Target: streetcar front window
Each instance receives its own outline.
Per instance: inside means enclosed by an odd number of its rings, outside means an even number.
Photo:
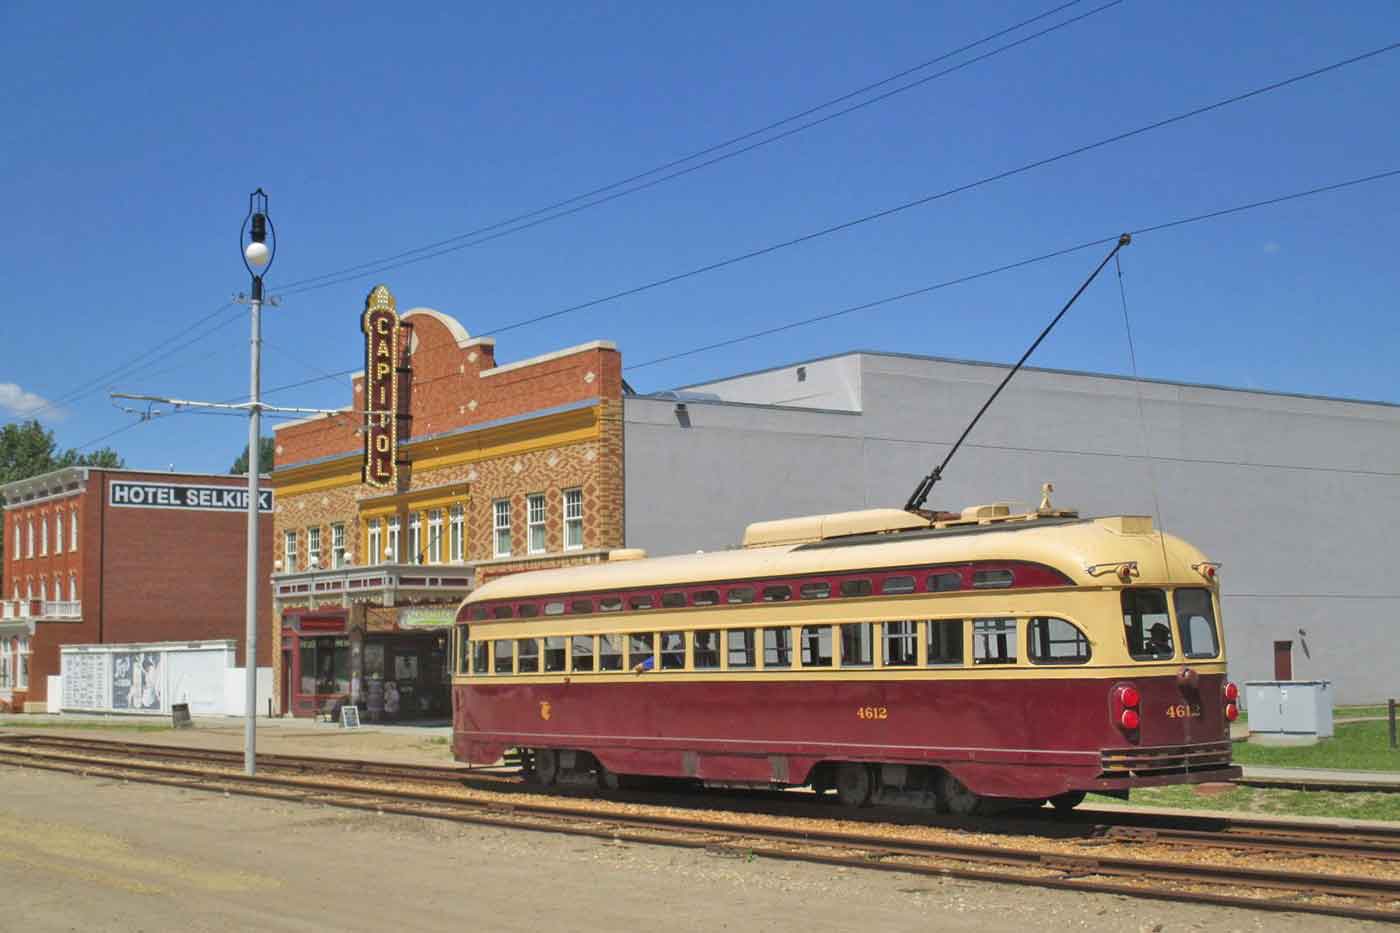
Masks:
[[[1183,588],[1175,591],[1173,595],[1183,653],[1188,658],[1213,658],[1219,656],[1219,646],[1210,591],[1203,588]]]
[[[457,671],[460,675],[469,673],[470,667],[470,651],[469,628],[465,625],[456,625],[457,635]]]
[[[1124,628],[1130,655],[1137,660],[1164,660],[1175,656],[1166,596],[1164,590],[1152,588],[1123,589],[1121,598]]]
[[[489,642],[482,640],[472,642],[473,647],[472,651],[473,661],[472,669],[474,673],[479,675],[488,673]]]

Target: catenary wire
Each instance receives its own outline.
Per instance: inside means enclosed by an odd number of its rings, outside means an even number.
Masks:
[[[1020,268],[1112,242],[1118,237],[1114,234],[1049,251],[1028,258],[860,304],[668,355],[625,367],[627,372],[721,348],[898,301]],[[1135,237],[1185,225],[1203,222],[1292,201],[1400,176],[1400,168],[1324,185],[1140,227],[1130,231]],[[265,396],[357,373],[359,366],[262,390]]]
[[[1061,12],[1085,0],[1071,0],[1039,14],[896,73],[755,129],[724,140],[647,170],[533,210],[454,236],[385,257],[279,285],[279,289],[284,295],[307,289],[302,287],[332,279],[348,281],[339,277],[364,270],[383,271],[379,266],[457,243],[588,200],[715,153],[806,118],[821,111],[861,96]],[[929,76],[842,111],[838,116],[869,105],[925,83],[948,72]],[[1122,0],[1115,1],[998,50],[1003,51],[1119,4]],[[743,150],[748,151],[783,137],[775,137]],[[580,209],[599,205],[612,197],[591,202]],[[328,286],[339,282],[324,282]],[[973,62],[964,62],[959,68]]]
[[[1376,49],[1138,127],[991,175],[805,234],[583,302],[521,320],[483,332],[482,336],[498,334],[563,316],[695,277],[904,212],[945,198],[1018,175],[1162,128],[1365,61],[1400,48],[1400,41]]]

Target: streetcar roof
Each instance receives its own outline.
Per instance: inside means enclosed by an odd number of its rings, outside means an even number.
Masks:
[[[468,602],[653,587],[684,586],[702,583],[993,560],[1037,562],[1061,571],[1077,584],[1114,583],[1114,577],[1102,578],[1099,568],[1132,563],[1139,582],[1174,578],[1201,581],[1192,568],[1205,557],[1188,543],[1153,530],[1150,517],[1124,516],[1089,519],[1058,515],[1012,523],[935,525],[923,520],[920,527],[883,532],[859,532],[846,536],[712,552],[637,559],[634,551],[623,559],[563,568],[511,574],[485,583],[466,598]]]

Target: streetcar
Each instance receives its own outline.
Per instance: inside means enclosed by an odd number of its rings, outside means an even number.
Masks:
[[[750,524],[736,550],[651,558],[636,550],[615,551],[598,564],[504,576],[474,590],[461,605],[454,630],[454,756],[464,762],[489,765],[511,748],[523,749],[538,781],[589,780],[609,788],[639,777],[683,778],[709,785],[834,790],[847,806],[913,800],[963,815],[1026,802],[1072,809],[1089,792],[1126,797],[1130,788],[1234,780],[1229,725],[1238,714],[1238,688],[1228,681],[1219,603],[1219,564],[1143,516],[1086,517],[1049,507],[1048,496],[1040,509],[1016,513],[1006,504],[979,505],[958,513],[876,509]]]

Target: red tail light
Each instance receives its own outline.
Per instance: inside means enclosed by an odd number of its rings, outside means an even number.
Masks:
[[[1123,729],[1130,731],[1136,730],[1140,724],[1140,717],[1138,712],[1133,709],[1126,709],[1121,712],[1119,719],[1120,724]]]
[[[1120,684],[1114,688],[1112,694],[1114,720],[1116,725],[1126,733],[1130,739],[1137,741],[1136,732],[1140,726],[1141,718],[1139,708],[1141,701],[1140,691],[1132,684]]]
[[[1239,711],[1237,705],[1233,703],[1227,703],[1224,709],[1224,714],[1227,721],[1234,722],[1239,717]]]
[[[1239,691],[1237,685],[1232,682],[1227,682],[1224,687],[1223,695],[1228,702],[1233,703],[1239,698]]]
[[[1140,693],[1135,687],[1128,685],[1118,687],[1118,701],[1124,708],[1137,707],[1140,703]]]

